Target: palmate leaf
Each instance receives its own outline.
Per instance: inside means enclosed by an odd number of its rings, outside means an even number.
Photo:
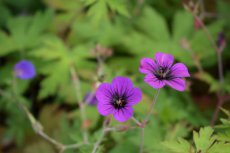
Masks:
[[[163,143],[164,146],[168,148],[172,153],[230,153],[230,143],[223,136],[220,140],[216,134],[214,134],[214,130],[210,127],[203,127],[205,128],[201,128],[199,132],[193,132],[193,138],[195,146],[196,147],[194,147],[187,141],[183,139],[182,140],[180,137],[178,141],[168,141]],[[195,148],[196,149],[191,149],[193,148]]]
[[[79,17],[77,16],[82,16],[85,4],[84,4],[82,0],[68,0],[68,4],[66,1],[60,0],[43,0],[44,3],[49,7],[55,10],[56,10],[55,15],[52,22],[50,26],[50,29],[52,29],[52,33],[65,33],[65,30],[72,26],[72,22],[73,22]]]
[[[69,89],[69,87],[73,87],[71,82],[70,71],[70,66],[73,65],[77,68],[82,68],[82,67],[86,68],[92,65],[91,64],[91,63],[86,60],[90,57],[90,51],[89,46],[85,45],[76,45],[76,47],[70,48],[66,47],[64,43],[58,38],[54,36],[49,36],[44,39],[42,44],[41,47],[37,49],[30,53],[30,55],[44,61],[38,69],[38,71],[46,76],[44,80],[42,81],[41,85],[41,89],[39,95],[40,99],[48,96],[53,95],[57,92],[59,93],[60,92],[65,88]],[[66,92],[59,94],[57,95],[63,96],[68,96],[72,97],[74,93],[72,88],[71,92]],[[73,99],[71,98],[66,98],[69,99]],[[64,93],[68,94],[64,95]]]
[[[86,4],[91,7],[90,8],[87,14],[90,18],[93,23],[97,25],[99,22],[104,20],[109,19],[108,13],[111,11],[115,12],[123,16],[128,17],[130,16],[129,11],[128,11],[124,2],[125,1],[119,0],[87,0],[85,4]]]
[[[170,40],[170,36],[166,22],[164,18],[157,12],[153,9],[148,7],[146,7],[143,12],[143,15],[138,19],[137,20],[137,25],[140,30],[148,36],[154,41],[168,41]]]
[[[52,95],[54,95],[57,91],[58,87],[62,86],[63,85],[67,85],[70,83],[69,80],[70,76],[69,75],[69,68],[67,64],[62,61],[57,61],[59,62],[52,62],[46,65],[46,68],[44,69],[43,70],[47,76],[43,81],[42,80],[41,87],[42,87],[39,93],[39,97],[42,98]]]
[[[97,26],[91,26],[93,25],[89,24],[89,20],[82,20],[78,22],[76,22],[73,26],[73,30],[72,32],[69,40],[71,44],[81,43],[86,43],[86,42],[90,44],[95,43],[95,44],[98,43],[106,47],[109,46],[113,46],[119,44],[124,40],[122,39],[125,34],[125,31],[124,26],[126,26],[118,23],[119,22],[111,23],[108,21],[103,20],[103,21],[104,22]],[[92,48],[94,47],[96,46],[92,46]]]
[[[220,120],[222,124],[216,126],[216,128],[223,131],[223,133],[218,133],[217,138],[219,140],[223,141],[230,142],[230,111],[223,108],[221,108],[222,112],[227,116],[225,118],[221,118]]]
[[[194,149],[193,148],[189,143],[189,142],[184,139],[180,138],[179,137],[177,141],[168,142],[164,142],[163,145],[164,146],[170,150],[171,152],[176,153],[194,153]]]
[[[32,131],[31,126],[27,119],[28,119],[22,112],[19,108],[14,106],[12,107],[16,108],[9,112],[9,117],[7,119],[6,123],[8,128],[5,134],[5,136],[11,139],[15,139],[17,145],[23,145],[23,143],[26,137],[26,133],[27,134]]]
[[[204,152],[208,150],[212,145],[214,142],[216,138],[213,135],[214,130],[213,129],[209,127],[204,127],[206,128],[201,128],[199,132],[200,133],[198,133],[194,131],[193,134],[193,138],[197,151]]]
[[[92,5],[87,13],[87,14],[91,19],[93,23],[98,24],[99,22],[100,21],[107,18],[108,11],[106,3],[106,0],[99,0],[94,4]]]
[[[170,34],[165,20],[162,16],[153,9],[151,8],[145,8],[143,12],[143,15],[138,19],[136,19],[137,30],[134,30],[130,32],[124,36],[123,41],[124,46],[130,50],[130,52],[131,52],[142,57],[143,57],[143,55],[151,57],[153,57],[155,52],[160,51],[173,54],[174,55],[176,59],[178,59],[183,62],[187,65],[194,65],[194,63],[189,52],[188,52],[181,48],[179,39],[180,40],[185,37],[182,35],[185,33],[180,33],[179,30],[182,26],[184,30],[184,32],[191,30],[191,27],[189,21],[185,24],[184,28],[183,22],[177,23],[179,19],[177,18],[182,17],[187,18],[188,15],[182,15],[183,12],[176,15],[174,23],[174,27],[175,33],[173,30],[173,34],[175,35],[175,40],[173,35]],[[185,36],[190,34],[191,33],[186,33]]]
[[[206,152],[211,153],[230,153],[230,143],[228,143],[221,141],[223,142],[216,142],[215,145],[214,145]]]
[[[130,15],[127,9],[124,4],[125,4],[125,1],[123,0],[108,0],[107,2],[109,6],[111,9],[112,10],[126,17],[130,17]]]
[[[216,59],[214,50],[206,33],[202,29],[198,30],[195,30],[193,24],[194,20],[191,14],[184,11],[179,11],[174,17],[172,34],[169,33],[169,29],[164,18],[152,8],[145,8],[142,16],[134,20],[137,27],[136,27],[122,38],[123,40],[123,45],[131,52],[136,55],[141,55],[142,58],[143,55],[153,57],[155,52],[160,51],[173,54],[176,59],[184,63],[188,66],[194,66],[194,62],[191,53],[183,48],[181,44],[183,40],[187,40],[194,52],[200,59],[202,62],[204,61],[205,66],[210,65],[215,63]],[[214,38],[218,35],[217,34],[221,29],[224,23],[217,21],[210,24],[206,26]]]
[[[4,55],[15,51],[24,51],[28,49],[31,49],[39,44],[43,35],[44,35],[44,32],[51,20],[53,12],[49,10],[45,11],[47,12],[42,13],[38,13],[33,16],[34,17],[28,16],[23,16],[15,18],[11,18],[7,23],[7,27],[9,31],[10,34],[8,35],[2,31],[0,33],[0,46],[1,50],[0,55]]]
[[[191,46],[196,54],[198,55],[203,62],[202,64],[205,66],[207,66],[216,62],[216,52],[214,47],[213,46],[211,41],[208,37],[207,33],[203,30],[199,30],[194,33],[193,34],[189,39]],[[222,29],[224,23],[221,21],[216,21],[209,25],[207,25],[207,28],[210,33],[210,35],[214,38],[214,42],[218,34]]]
[[[173,24],[173,38],[176,42],[180,42],[182,38],[187,38],[194,32],[193,21],[193,17],[190,13],[183,11],[179,11],[175,14]]]

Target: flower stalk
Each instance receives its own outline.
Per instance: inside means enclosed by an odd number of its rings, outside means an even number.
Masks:
[[[42,124],[38,121],[37,120],[33,115],[28,109],[28,108],[21,103],[20,98],[18,98],[17,85],[17,81],[15,77],[16,76],[13,76],[12,83],[12,87],[13,91],[12,95],[6,92],[4,92],[1,88],[0,91],[0,95],[3,96],[16,103],[16,105],[18,105],[25,114],[29,120],[33,129],[35,133],[51,144],[55,146],[56,150],[57,148],[59,153],[63,153],[65,151],[69,149],[76,149],[82,146],[87,144],[85,142],[72,144],[67,145],[63,144],[60,142],[54,139],[45,133]]]
[[[150,116],[152,113],[155,105],[158,97],[159,95],[160,89],[158,89],[155,95],[153,100],[149,111],[146,116],[144,120],[144,124],[146,124],[149,120]]]
[[[81,93],[80,81],[74,67],[72,66],[71,65],[70,71],[74,87],[75,87],[76,96],[79,106],[81,117],[82,125],[85,125],[85,123],[87,120],[85,110],[85,105],[82,100]],[[83,137],[84,141],[86,144],[89,143],[88,140],[88,134],[87,127],[84,127],[83,130]]]
[[[205,33],[211,44],[216,52],[217,56],[218,68],[218,72],[219,78],[220,88],[217,92],[217,99],[218,99],[217,103],[213,116],[211,120],[211,126],[213,126],[214,125],[216,121],[221,107],[224,103],[225,101],[221,92],[221,89],[224,84],[223,66],[222,63],[223,63],[221,53],[223,49],[224,48],[219,48],[215,41],[215,40],[204,23],[200,17],[199,17],[195,11],[191,9],[186,9],[193,15],[196,20],[200,21],[201,25],[201,27]],[[186,6],[185,8],[187,8]]]
[[[94,143],[94,147],[93,148],[92,153],[96,153],[97,150],[103,140],[103,139],[105,136],[108,131],[109,133],[109,130],[106,130],[109,125],[111,121],[111,116],[110,116],[106,118],[103,123],[103,126],[101,134],[99,137],[99,139]]]

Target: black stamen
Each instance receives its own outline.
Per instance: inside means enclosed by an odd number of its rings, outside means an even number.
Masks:
[[[126,96],[125,95],[119,96],[119,94],[115,93],[113,96],[113,98],[111,102],[115,109],[119,109],[124,108],[127,103],[126,98]]]
[[[159,66],[159,67],[155,72],[154,70],[154,75],[155,75],[157,79],[162,80],[170,80],[171,76],[171,72],[169,67],[165,67]]]

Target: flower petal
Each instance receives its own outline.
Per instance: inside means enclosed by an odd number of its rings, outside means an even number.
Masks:
[[[155,72],[156,66],[155,61],[153,59],[149,58],[142,58],[140,64],[139,70],[140,72],[145,74],[152,73],[154,70]]]
[[[184,80],[181,78],[176,78],[168,81],[166,81],[166,84],[175,89],[179,91],[184,91],[186,87],[185,80]]]
[[[94,92],[89,92],[85,94],[84,98],[84,102],[85,102],[90,105],[93,105],[91,106],[97,105],[98,101]]]
[[[190,75],[186,66],[182,63],[176,63],[176,64],[172,66],[171,71],[171,75],[174,77],[189,77]]]
[[[112,94],[111,85],[107,83],[102,83],[98,88],[96,92],[96,97],[98,101],[98,103],[109,104],[112,98],[113,92]]]
[[[170,54],[166,54],[161,52],[157,52],[155,55],[155,59],[157,64],[160,66],[167,67],[171,67],[172,64],[174,60],[174,57]]]
[[[129,106],[138,104],[141,100],[142,98],[142,91],[138,88],[133,88],[132,93],[131,91],[130,95],[127,95],[127,99],[128,103]]]
[[[128,78],[126,77],[119,76],[115,78],[112,80],[112,86],[111,84],[113,91],[113,92],[117,92],[120,96],[126,93],[130,93],[128,92],[132,91],[133,87],[132,81]]]
[[[110,104],[98,103],[97,107],[98,109],[98,111],[101,115],[106,116],[110,114],[113,114],[115,110],[113,106],[113,105]]]
[[[120,109],[115,111],[114,113],[114,117],[117,121],[122,122],[124,122],[131,118],[133,115],[133,108],[131,107],[125,107],[127,108]]]
[[[16,77],[17,77],[21,79],[30,79],[34,78],[36,74],[36,70],[33,64],[32,63],[32,62],[25,60],[23,60],[19,62],[14,66],[14,70]]]
[[[150,74],[149,74],[145,76],[144,81],[154,88],[158,89],[164,87],[165,86],[165,82],[163,80],[159,80],[159,79],[154,76],[156,75]]]

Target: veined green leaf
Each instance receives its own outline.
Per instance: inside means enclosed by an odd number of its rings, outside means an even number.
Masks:
[[[200,133],[198,133],[194,131],[193,133],[193,137],[196,148],[199,153],[199,151],[202,152],[206,152],[213,144],[215,140],[215,137],[212,136],[214,131],[211,127],[203,127],[205,128],[201,128],[199,132]]]

